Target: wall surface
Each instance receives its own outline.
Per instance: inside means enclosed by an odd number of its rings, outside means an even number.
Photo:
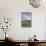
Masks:
[[[12,27],[11,25],[10,31],[7,32],[14,37],[14,40],[16,37],[16,40],[28,40],[30,36],[31,37],[35,34],[36,34],[38,39],[40,40],[44,40],[45,38],[44,32],[46,34],[44,30],[45,28],[44,29],[45,23],[45,18],[46,12],[45,14],[46,10],[45,8],[32,8],[30,5],[28,0],[0,0],[0,19],[5,16],[8,17],[12,17],[13,18],[12,23]],[[21,25],[21,13],[22,11],[26,12],[30,11],[28,12],[32,12],[32,27],[28,28],[22,28]],[[0,36],[1,34],[0,39],[4,39],[4,37],[2,37],[2,32],[4,35],[3,31],[0,31]],[[1,29],[0,28],[0,30],[1,30]]]
[[[44,37],[46,40],[46,14],[45,16],[45,22],[44,27],[45,25],[44,30]]]

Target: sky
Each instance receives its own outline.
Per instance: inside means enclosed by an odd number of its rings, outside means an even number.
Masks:
[[[32,18],[32,13],[30,12],[22,12],[21,15],[21,20],[31,20]]]

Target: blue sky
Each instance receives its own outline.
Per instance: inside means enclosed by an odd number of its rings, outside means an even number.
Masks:
[[[32,18],[32,12],[22,12],[21,15],[21,19],[24,20],[31,20]]]

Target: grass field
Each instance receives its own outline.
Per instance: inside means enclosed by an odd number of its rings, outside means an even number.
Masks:
[[[21,21],[21,26],[24,27],[31,27],[32,25],[31,20],[23,20],[25,21]]]

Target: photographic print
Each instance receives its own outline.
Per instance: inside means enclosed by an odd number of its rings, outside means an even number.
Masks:
[[[32,12],[21,12],[21,26],[24,27],[31,27],[32,25]]]

